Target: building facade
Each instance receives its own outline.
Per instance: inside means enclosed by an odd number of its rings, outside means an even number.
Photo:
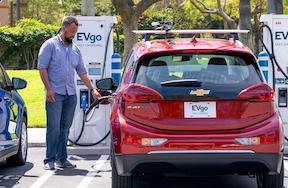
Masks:
[[[9,0],[0,0],[0,27],[3,26],[9,26],[10,22],[9,21],[9,10],[8,3],[7,1]]]

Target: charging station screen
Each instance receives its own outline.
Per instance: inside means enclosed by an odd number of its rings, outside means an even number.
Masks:
[[[81,80],[77,80],[77,85],[84,85],[84,84]],[[92,83],[92,80],[91,81]]]
[[[89,75],[101,75],[101,68],[90,68],[88,69]]]

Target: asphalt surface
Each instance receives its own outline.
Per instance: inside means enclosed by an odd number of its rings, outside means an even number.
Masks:
[[[91,155],[87,156],[75,155],[70,155],[69,159],[78,166],[74,169],[58,169],[54,171],[48,171],[43,169],[43,160],[45,153],[45,148],[29,148],[28,159],[26,165],[19,167],[8,167],[5,162],[0,162],[0,188],[48,188],[75,188],[111,188],[111,169],[108,155]],[[162,177],[139,178],[134,185],[138,188],[180,188],[216,188],[257,188],[256,181],[255,179],[247,176],[241,176],[234,175],[230,176],[197,177],[190,178]],[[285,184],[288,188],[288,162],[286,162],[285,167]]]

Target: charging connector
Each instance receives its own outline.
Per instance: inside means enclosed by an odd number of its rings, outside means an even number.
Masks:
[[[86,110],[88,106],[88,102],[89,100],[88,98],[89,94],[88,96],[89,91],[87,90],[80,90],[80,109],[81,107],[83,111],[87,111]]]

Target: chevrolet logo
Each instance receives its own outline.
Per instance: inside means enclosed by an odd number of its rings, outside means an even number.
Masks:
[[[190,95],[202,96],[207,95],[210,93],[210,90],[197,89],[198,90],[191,90]]]

